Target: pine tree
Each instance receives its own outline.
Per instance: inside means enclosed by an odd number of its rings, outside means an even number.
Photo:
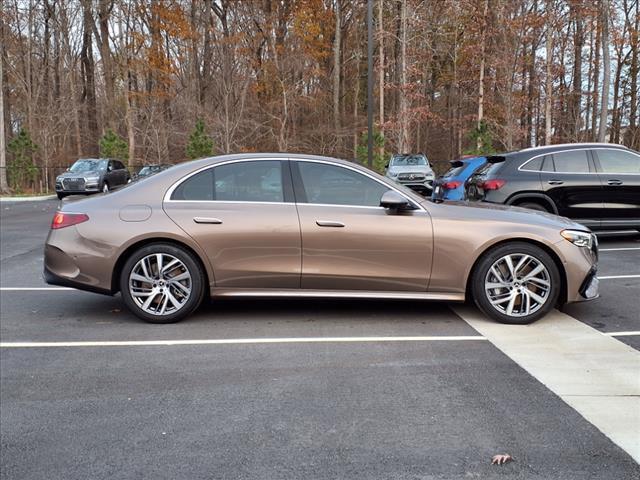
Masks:
[[[200,119],[196,123],[195,127],[190,136],[189,141],[186,147],[186,154],[188,158],[193,159],[201,158],[213,155],[213,151],[214,143],[210,136],[206,134],[204,122]]]
[[[373,135],[373,145],[374,149],[373,156],[373,166],[376,171],[380,173],[384,172],[386,161],[384,150],[385,141],[385,137],[379,130],[375,129]],[[356,150],[358,161],[364,165],[367,165],[368,155],[368,134],[365,130],[362,134],[360,142]]]
[[[128,159],[128,145],[126,141],[112,130],[109,128],[100,141],[100,154],[102,158],[118,159],[126,163]]]
[[[12,156],[7,165],[8,181],[15,191],[19,192],[27,183],[33,182],[37,174],[37,168],[33,161],[33,155],[38,147],[32,140],[28,131],[22,128],[17,135],[7,144],[7,148]]]

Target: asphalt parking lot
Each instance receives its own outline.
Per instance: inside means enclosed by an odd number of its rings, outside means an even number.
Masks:
[[[494,478],[630,479],[640,477],[640,468],[632,456],[640,452],[640,393],[618,379],[640,376],[640,234],[629,233],[600,236],[601,299],[588,303],[571,305],[530,327],[503,327],[488,323],[471,307],[440,303],[337,300],[226,300],[203,306],[192,318],[175,325],[145,325],[125,310],[119,298],[48,287],[41,279],[43,244],[57,201],[0,203],[0,442],[0,478],[261,478],[350,478],[375,479]],[[492,455],[510,453],[515,460],[503,466],[490,465]]]

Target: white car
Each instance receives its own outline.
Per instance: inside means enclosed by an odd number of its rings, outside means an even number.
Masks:
[[[387,165],[386,176],[396,182],[412,189],[424,195],[431,195],[434,178],[434,173],[425,154],[394,154]]]

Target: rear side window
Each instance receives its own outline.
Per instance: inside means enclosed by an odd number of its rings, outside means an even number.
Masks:
[[[600,171],[604,173],[640,174],[640,156],[623,150],[603,149],[599,149],[595,151],[600,164]]]
[[[171,197],[172,200],[202,201],[236,201],[259,202],[284,202],[284,194],[281,161],[250,161],[227,164],[208,169],[193,176],[182,183],[176,188]]]
[[[544,157],[537,157],[525,163],[523,167],[522,168],[523,170],[534,171],[538,171],[542,170],[542,166]]]
[[[446,172],[443,176],[443,177],[448,178],[458,176],[465,168],[465,164],[461,166],[452,168]]]
[[[588,158],[586,150],[576,150],[572,151],[557,152],[553,154],[553,159],[556,172],[565,173],[589,173],[590,171]]]

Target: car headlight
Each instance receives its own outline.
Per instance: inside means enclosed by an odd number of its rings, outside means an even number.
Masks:
[[[398,173],[396,172],[389,172],[389,176],[393,178],[396,178],[398,175]]]
[[[577,230],[564,230],[560,232],[561,236],[575,245],[581,247],[591,248],[593,245],[594,237],[591,233]]]
[[[97,183],[99,180],[99,176],[87,176],[86,178],[85,176],[85,181],[88,183]]]

